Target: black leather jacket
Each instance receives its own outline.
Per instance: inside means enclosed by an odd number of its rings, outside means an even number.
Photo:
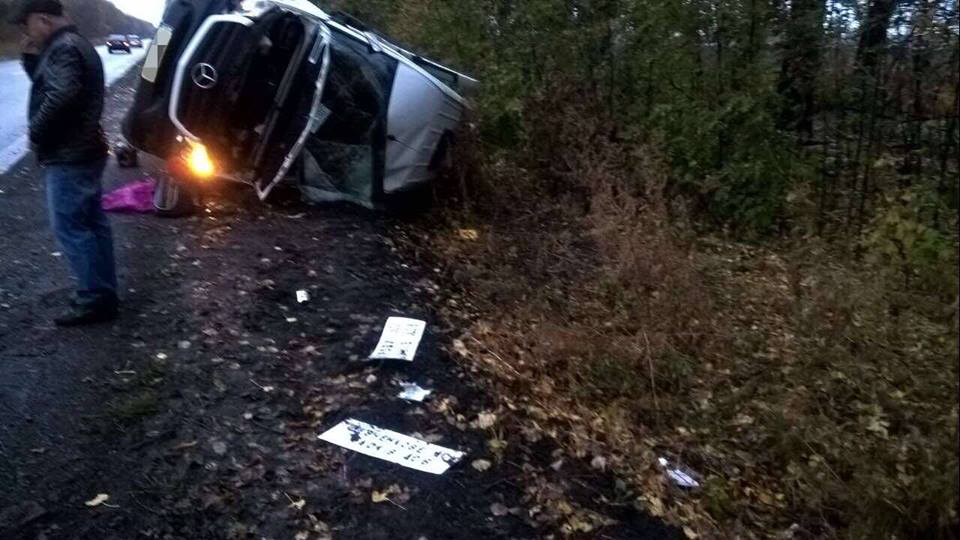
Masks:
[[[107,146],[101,123],[101,117],[104,105],[104,75],[102,61],[90,42],[78,34],[75,27],[69,25],[52,35],[39,55],[23,55],[24,68],[33,81],[29,105],[29,137],[38,160],[42,165],[87,163],[106,158]]]

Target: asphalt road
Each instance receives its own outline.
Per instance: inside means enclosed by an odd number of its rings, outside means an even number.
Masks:
[[[6,173],[9,169],[25,156],[28,150],[28,141],[25,135],[27,122],[26,113],[28,105],[30,82],[18,60],[0,61],[0,174]],[[110,55],[104,46],[96,47],[103,61],[106,82],[108,86],[113,84],[143,59],[150,41],[145,41],[144,48],[136,49],[130,54],[119,53]]]

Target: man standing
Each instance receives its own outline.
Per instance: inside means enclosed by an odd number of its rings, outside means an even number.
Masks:
[[[29,137],[38,160],[45,173],[48,208],[52,228],[65,254],[78,285],[76,296],[67,312],[54,321],[60,326],[75,326],[110,321],[118,316],[117,284],[111,226],[101,207],[101,177],[106,163],[107,146],[101,124],[101,117],[104,105],[104,76],[102,63],[93,46],[81,36],[65,16],[60,0],[21,0],[11,21],[22,29],[23,65],[32,81],[29,109]]]

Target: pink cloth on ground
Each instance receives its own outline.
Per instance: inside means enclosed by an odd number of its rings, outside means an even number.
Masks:
[[[143,179],[123,186],[107,194],[102,197],[102,208],[108,212],[151,213],[155,210],[153,199],[155,183],[153,179]]]

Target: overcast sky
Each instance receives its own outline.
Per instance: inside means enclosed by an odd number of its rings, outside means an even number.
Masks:
[[[151,23],[156,24],[160,22],[165,4],[165,0],[110,0],[124,12]]]

